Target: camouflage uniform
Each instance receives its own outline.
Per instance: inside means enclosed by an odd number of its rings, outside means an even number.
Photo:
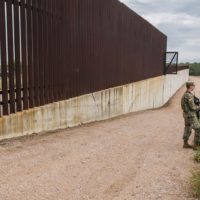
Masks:
[[[200,145],[200,124],[197,117],[196,110],[197,112],[197,107],[194,102],[194,98],[193,94],[187,91],[188,92],[185,92],[183,96],[181,101],[181,105],[183,112],[183,116],[185,121],[185,125],[183,139],[186,143],[187,142],[192,132],[192,129],[196,130],[195,131],[195,135],[194,142],[196,145]]]

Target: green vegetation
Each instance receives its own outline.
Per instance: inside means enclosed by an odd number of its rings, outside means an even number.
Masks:
[[[182,64],[189,64],[190,74],[192,76],[200,76],[200,63],[194,62],[196,63],[179,63]]]
[[[200,197],[200,171],[196,171],[192,173],[191,183],[192,191],[192,192],[194,196],[195,197],[199,199]]]
[[[189,64],[190,68],[190,75],[195,76],[200,76],[200,63],[191,63]]]
[[[198,149],[195,154],[194,157],[195,162],[196,162],[200,163],[200,149]]]
[[[192,174],[191,181],[191,185],[192,193],[194,196],[195,197],[199,199],[200,199],[200,170],[196,169],[198,170],[195,170]],[[199,147],[195,153],[194,158],[194,160],[195,162],[200,163],[200,148]]]

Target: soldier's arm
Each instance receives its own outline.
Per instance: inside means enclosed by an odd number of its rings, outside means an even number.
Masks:
[[[188,104],[190,108],[192,111],[196,111],[197,109],[197,107],[194,102],[194,97],[192,95],[188,95],[188,99],[187,97],[188,100]]]

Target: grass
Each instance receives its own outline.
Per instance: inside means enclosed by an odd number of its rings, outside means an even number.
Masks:
[[[192,63],[189,65],[190,69],[190,75],[197,76],[199,76],[200,74],[200,63]]]
[[[196,171],[192,173],[191,182],[192,193],[196,199],[197,198],[200,199],[200,170],[199,170],[197,171]]]
[[[200,199],[200,170],[198,169],[192,172],[191,182],[191,185],[192,193],[194,197]],[[194,161],[197,163],[200,163],[200,149],[199,147],[195,153],[194,157]]]
[[[200,149],[198,147],[198,149],[195,153],[194,158],[195,162],[200,163]]]

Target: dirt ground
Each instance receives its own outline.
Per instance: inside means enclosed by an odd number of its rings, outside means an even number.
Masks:
[[[131,114],[118,118],[99,123],[95,123],[72,129],[64,130],[57,133],[26,138],[0,143],[0,200],[105,200],[179,200],[192,199],[189,193],[189,180],[192,170],[195,165],[193,161],[193,151],[182,149],[182,142],[183,122],[181,110],[179,105],[181,96],[184,91],[183,87],[175,96],[168,105],[160,109]],[[200,88],[200,79],[195,78],[198,88]],[[196,93],[200,96],[198,89]]]

